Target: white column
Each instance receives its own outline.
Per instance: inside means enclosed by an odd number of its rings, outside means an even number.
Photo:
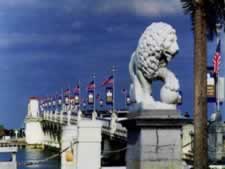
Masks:
[[[44,133],[41,125],[41,121],[36,119],[27,119],[25,123],[25,135],[26,135],[25,139],[27,144],[43,144],[44,140]]]
[[[65,126],[62,128],[61,145],[61,151],[62,151],[66,148],[71,146],[71,148],[70,148],[61,154],[61,169],[76,169],[76,154],[77,144],[73,144],[77,138],[77,126],[73,125],[71,126]]]
[[[101,133],[101,123],[98,121],[94,121],[88,120],[84,121],[85,120],[78,122],[78,138],[77,157],[77,169],[100,169],[101,165],[101,142],[102,138]]]

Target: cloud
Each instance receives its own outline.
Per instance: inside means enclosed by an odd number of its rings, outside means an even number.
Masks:
[[[57,0],[51,1],[53,0],[0,0],[0,8],[6,8],[4,7],[15,8],[22,8],[20,7],[28,8],[26,7],[33,8],[38,8],[53,9],[62,10],[67,13],[77,13],[85,15],[90,12],[93,13],[110,13],[125,12],[132,13],[137,15],[146,16],[157,16],[163,14],[174,14],[178,13],[182,11],[181,3],[180,0],[172,0],[168,1],[164,0],[84,0],[62,0],[64,1]]]
[[[100,1],[96,7],[97,11],[105,13],[110,12],[128,12],[143,16],[157,16],[163,14],[174,14],[178,13],[182,11],[182,7],[180,1],[181,0],[171,0],[168,2],[164,0],[123,0],[125,1],[117,0],[100,0]]]
[[[7,8],[12,7],[10,8],[15,7],[21,7],[21,6],[25,7],[30,6],[40,5],[44,4],[39,2],[41,1],[37,0],[0,0],[0,6],[3,7],[9,7]]]
[[[4,33],[0,34],[0,48],[10,48],[19,46],[34,45],[52,45],[50,44],[59,45],[68,45],[76,43],[79,43],[81,39],[81,35],[73,33],[73,34],[68,33],[60,34],[40,34],[34,33],[30,34],[18,33],[13,33],[7,34]]]

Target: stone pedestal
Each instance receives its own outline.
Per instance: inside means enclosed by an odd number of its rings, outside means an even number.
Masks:
[[[128,130],[128,147],[126,157],[127,169],[182,169],[183,167],[182,163],[181,146],[181,135],[182,119],[179,118],[179,114],[174,110],[150,110],[145,112],[137,113],[130,113],[128,119],[123,122],[123,124]]]
[[[77,154],[76,155],[77,150],[77,144],[73,144],[77,138],[77,126],[72,126],[72,125],[70,126],[65,126],[62,128],[61,145],[61,151],[62,151],[67,148],[70,147],[70,148],[66,150],[66,151],[62,153],[61,158],[61,169],[76,169],[77,160],[76,162]]]
[[[95,120],[81,120],[78,124],[78,139],[77,158],[77,169],[100,169],[101,167],[101,143],[102,139],[101,132],[101,124],[99,121]]]
[[[224,129],[223,122],[212,122],[214,123],[209,124],[208,131],[208,153],[209,161],[214,162],[220,162],[222,160],[223,156],[224,143],[223,142]]]

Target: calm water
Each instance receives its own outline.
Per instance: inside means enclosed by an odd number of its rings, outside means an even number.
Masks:
[[[45,151],[40,150],[36,149],[20,149],[17,154],[17,161],[20,163],[33,161],[38,160],[42,160],[54,154],[55,154],[55,152]],[[20,165],[19,164],[18,169],[60,169],[60,160],[61,159],[57,158],[44,163],[36,165],[26,166]],[[7,155],[2,156],[1,154],[0,159],[0,160],[4,160],[8,158],[8,155]]]

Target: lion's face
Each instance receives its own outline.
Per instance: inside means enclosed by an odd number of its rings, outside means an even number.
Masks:
[[[177,53],[179,49],[177,42],[177,39],[176,32],[170,25],[163,23],[159,22],[161,23],[154,23],[147,27],[145,31],[140,38],[138,44],[136,51],[136,55],[135,60],[137,68],[141,71],[146,79],[151,79],[156,77],[158,72],[159,68],[165,67]]]
[[[170,32],[172,33],[168,34],[162,45],[163,50],[162,53],[165,57],[166,55],[166,59],[168,63],[178,52],[179,50],[179,47],[177,41],[177,37],[175,33],[176,32]]]

